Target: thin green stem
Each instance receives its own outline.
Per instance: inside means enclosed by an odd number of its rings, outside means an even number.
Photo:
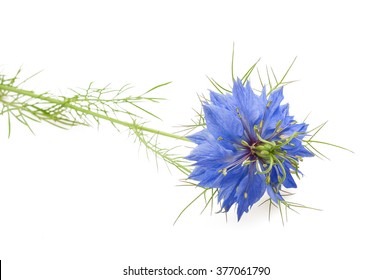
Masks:
[[[0,85],[0,90],[8,91],[38,99],[39,99],[55,104],[63,106],[78,112],[93,116],[93,117],[106,120],[112,123],[118,124],[132,129],[142,130],[148,132],[159,135],[185,141],[190,141],[186,137],[180,136],[151,128],[130,123],[130,122],[123,121],[101,114],[73,105],[68,102],[66,102],[50,97],[37,94],[35,92],[21,89],[15,87],[4,85]]]
[[[204,189],[201,193],[190,202],[179,214],[174,222],[174,226],[176,223],[185,211],[196,201],[210,189]]]
[[[348,151],[352,153],[355,153],[351,150],[346,148],[333,144],[326,142],[314,140],[302,140],[303,142],[310,143],[315,143],[327,145],[342,149]]]

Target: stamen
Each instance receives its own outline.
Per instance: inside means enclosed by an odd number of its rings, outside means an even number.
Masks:
[[[282,174],[283,172],[283,178],[282,176],[281,183],[280,181],[280,176],[278,176],[279,179],[278,180],[280,183],[280,184],[281,184],[285,181],[286,177],[286,172],[284,167],[282,163],[277,157],[273,156],[272,156],[277,163],[278,163],[281,168]]]
[[[239,108],[236,108],[236,110],[237,114],[240,119],[242,118],[240,113]]]
[[[266,180],[265,178],[266,184],[270,185],[270,179],[271,181],[270,176],[269,174],[267,177],[266,175]]]
[[[250,160],[248,157],[244,162],[243,160],[242,166],[246,166],[251,164],[252,163],[256,161],[254,160]]]
[[[223,174],[225,177],[227,174],[227,168],[222,168],[224,169],[220,169],[218,172]]]
[[[261,120],[259,125],[259,129],[262,129],[263,124],[263,120]]]
[[[243,146],[250,147],[250,145],[244,140],[242,140],[241,143]]]
[[[260,160],[257,160],[256,163],[256,167],[258,172],[256,173],[261,174],[266,174],[270,172],[272,168],[274,163],[273,158],[271,155],[269,158],[270,161],[268,169],[267,169],[264,171],[262,171],[262,170],[259,163]]]

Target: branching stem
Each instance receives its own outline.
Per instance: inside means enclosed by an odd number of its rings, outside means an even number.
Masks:
[[[17,88],[12,86],[4,85],[0,85],[0,90],[8,91],[38,99],[54,104],[57,104],[75,111],[80,112],[84,114],[90,115],[97,118],[106,120],[112,123],[118,124],[129,128],[135,130],[141,130],[155,134],[176,139],[186,141],[190,141],[185,137],[169,133],[151,128],[116,119],[87,109],[82,108],[55,98],[38,94],[32,91],[25,90]]]

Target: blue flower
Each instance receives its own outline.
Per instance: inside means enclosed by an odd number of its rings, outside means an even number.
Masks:
[[[264,88],[261,95],[255,94],[248,81],[245,86],[238,79],[233,86],[232,93],[222,94],[210,91],[210,101],[203,104],[206,123],[206,129],[187,137],[197,145],[186,159],[194,161],[194,168],[189,178],[198,182],[202,188],[218,188],[218,200],[224,212],[229,211],[233,204],[237,204],[238,221],[242,216],[244,212],[248,212],[252,205],[261,199],[265,193],[276,203],[282,200],[281,188],[297,188],[292,174],[299,176],[299,163],[303,157],[309,157],[314,155],[302,145],[302,141],[306,133],[308,124],[298,123],[289,114],[289,104],[280,105],[283,99],[283,87],[276,89],[268,97]]]

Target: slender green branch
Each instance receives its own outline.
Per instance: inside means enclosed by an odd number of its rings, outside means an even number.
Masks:
[[[206,188],[196,197],[181,211],[177,217],[174,222],[174,226],[176,223],[185,211],[196,201],[206,193],[209,189]]]
[[[48,102],[52,104],[56,104],[60,106],[65,107],[84,114],[89,115],[95,118],[102,119],[106,120],[114,124],[118,124],[132,129],[142,130],[147,132],[172,138],[185,141],[190,141],[185,137],[177,135],[158,130],[151,128],[120,120],[113,118],[107,115],[102,114],[83,108],[74,105],[69,102],[65,102],[61,100],[51,97],[40,94],[36,94],[35,92],[21,89],[12,86],[4,85],[0,85],[0,90],[12,92],[33,98],[42,100]]]
[[[351,150],[346,148],[330,143],[321,141],[313,140],[302,140],[303,142],[311,144],[309,143],[315,143],[327,145],[335,147],[341,149],[348,151],[352,153],[355,153]]]

